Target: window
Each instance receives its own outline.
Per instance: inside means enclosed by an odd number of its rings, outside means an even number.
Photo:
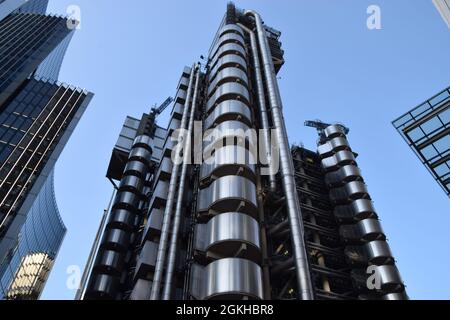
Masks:
[[[430,145],[425,148],[421,150],[422,153],[427,161],[431,160],[432,159],[438,155],[438,153],[434,147],[433,145]]]
[[[412,120],[412,117],[409,113],[407,114],[398,120],[394,122],[394,126],[398,128],[404,125],[408,122]]]
[[[444,175],[449,173],[450,169],[449,170],[450,161],[446,163],[444,163],[435,168],[435,170],[437,174],[439,177],[443,177]]]
[[[439,152],[439,153],[443,154],[449,151],[450,147],[450,136],[448,135],[435,142],[434,145]]]
[[[411,139],[414,143],[415,142],[423,138],[425,135],[421,128],[419,127],[418,127],[408,133],[408,135]]]
[[[450,124],[450,105],[446,110],[441,113],[440,114],[439,116],[441,120],[446,126]]]
[[[0,155],[0,164],[3,164],[7,159],[10,153],[12,152],[13,148],[10,146],[5,146],[1,152]]]
[[[435,117],[433,118],[422,125],[421,126],[424,132],[428,135],[434,132],[443,126],[439,118],[437,117]]]
[[[430,108],[430,105],[427,103],[425,103],[414,110],[410,113],[414,116],[412,117],[417,117],[422,114]]]
[[[444,91],[436,97],[434,99],[430,100],[430,104],[433,106],[435,106],[439,104],[450,96],[448,92],[446,91]]]
[[[23,136],[23,133],[19,132],[21,131],[16,131],[16,133],[12,138],[10,141],[10,144],[15,145],[17,145],[20,141]]]

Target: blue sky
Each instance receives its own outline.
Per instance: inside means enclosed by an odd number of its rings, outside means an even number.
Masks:
[[[412,299],[450,299],[450,277],[445,276],[449,269],[450,219],[449,200],[391,125],[391,121],[449,85],[450,65],[450,32],[430,0],[280,0],[236,1],[238,7],[258,10],[268,24],[280,30],[287,63],[279,75],[290,141],[314,149],[317,136],[314,130],[303,127],[304,120],[319,119],[330,122],[341,121],[351,128],[349,139],[354,150],[360,154],[359,162],[409,293]],[[69,230],[44,293],[43,299],[73,299],[76,292],[67,288],[67,268],[73,265],[84,266],[102,214],[109,201],[112,189],[105,175],[112,150],[126,115],[139,117],[156,103],[161,103],[168,95],[173,95],[183,66],[192,64],[201,54],[206,55],[226,6],[226,0],[164,1],[132,0],[125,1],[99,0],[50,0],[49,12],[62,14],[70,4],[81,7],[81,30],[77,31],[67,54],[60,78],[65,82],[86,88],[97,94],[57,164],[56,175],[56,194],[60,211]],[[367,7],[373,3],[381,7],[382,30],[367,30]],[[166,115],[159,120],[163,125],[168,120]]]

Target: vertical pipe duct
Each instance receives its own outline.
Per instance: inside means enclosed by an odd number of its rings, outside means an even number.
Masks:
[[[183,152],[183,164],[181,174],[176,206],[173,226],[168,258],[165,282],[163,296],[163,300],[170,300],[173,283],[174,270],[176,261],[177,252],[178,236],[180,227],[182,210],[188,166],[191,155],[191,136],[193,131],[198,94],[201,70],[200,69],[200,65],[198,65],[195,87],[193,96],[189,123],[185,138],[183,139],[184,143]]]
[[[150,300],[160,300],[160,292],[163,272],[165,261],[168,242],[169,231],[171,225],[172,211],[175,200],[175,195],[180,167],[178,163],[174,163],[168,193],[168,197],[164,214],[163,222],[155,269],[152,288],[150,298]],[[186,100],[183,113],[180,129],[185,130],[187,125],[187,121],[189,113],[189,107],[191,103],[193,82],[194,84],[195,69],[196,65],[194,64],[191,69],[191,73],[189,83]]]
[[[275,174],[273,171],[272,161],[271,146],[270,136],[269,134],[270,130],[268,114],[264,92],[264,88],[258,49],[256,36],[254,32],[240,23],[237,24],[250,35],[251,48],[253,56],[253,64],[255,72],[255,77],[257,88],[258,101],[265,146],[266,146],[266,156],[269,161],[269,167],[270,173],[269,177],[270,185],[270,191],[275,193],[276,187],[276,181]]]
[[[239,22],[237,25],[250,35],[250,44],[253,57],[253,64],[255,75],[260,115],[264,141],[266,148],[266,156],[269,161],[269,167],[270,173],[269,178],[270,192],[276,192],[276,177],[273,169],[272,162],[273,156],[271,152],[270,127],[263,82],[258,46],[256,36],[253,31]],[[264,283],[264,289],[265,299],[270,299],[270,272],[268,266],[263,267]],[[267,250],[267,236],[265,230],[261,229],[261,237],[263,254],[263,258],[266,259],[268,255]],[[264,219],[263,204],[263,200],[262,193],[258,191],[260,219],[260,223],[263,223]],[[258,179],[258,188],[261,189],[261,178],[259,174]]]
[[[98,254],[102,236],[105,232],[106,224],[108,220],[112,210],[112,206],[117,193],[117,189],[114,189],[108,208],[104,213],[100,224],[92,247],[81,279],[79,288],[74,299],[75,300],[83,300],[87,287],[88,281],[91,276],[93,267],[95,260],[95,258]]]
[[[266,33],[260,16],[256,11],[245,11],[245,15],[254,17],[256,25],[257,32],[264,68],[264,72],[266,80],[272,116],[280,149],[282,177],[282,182],[286,198],[291,231],[298,286],[302,300],[313,300],[314,296],[307,254],[305,244],[303,220],[298,198],[294,176],[293,162],[283,116],[280,95]]]

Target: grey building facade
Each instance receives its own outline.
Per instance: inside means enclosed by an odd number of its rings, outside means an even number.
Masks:
[[[409,146],[415,153],[447,195],[450,196],[450,87],[449,87],[405,114],[393,122],[394,126]]]
[[[65,228],[60,219],[53,193],[53,168],[60,154],[90,101],[92,94],[84,90],[61,83],[57,80],[62,61],[73,32],[65,18],[44,15],[48,1],[35,0],[27,2],[23,5],[6,1],[0,3],[0,12],[10,12],[0,22],[0,191],[0,276],[2,283],[1,297],[5,299],[37,299],[40,295],[65,233]],[[29,270],[41,270],[30,274]],[[10,5],[5,7],[6,2]]]
[[[400,300],[407,299],[404,285],[387,242],[369,193],[357,165],[356,157],[341,126],[328,124],[321,132],[321,142],[316,152],[291,146],[288,140],[276,75],[285,63],[280,41],[281,33],[263,23],[259,13],[238,9],[230,3],[211,47],[206,65],[195,64],[184,69],[178,84],[169,125],[163,129],[154,122],[159,110],[154,110],[139,119],[128,118],[112,155],[107,175],[114,185],[114,195],[109,209],[105,214],[89,259],[78,298],[90,300],[217,300],[228,299],[257,300],[372,299]],[[261,146],[278,146],[272,154],[272,162],[279,159],[279,170],[256,158],[261,156]],[[198,141],[189,139],[194,132],[205,139]],[[262,130],[259,139],[255,139],[251,130]],[[375,288],[369,284],[371,274],[377,279]]]

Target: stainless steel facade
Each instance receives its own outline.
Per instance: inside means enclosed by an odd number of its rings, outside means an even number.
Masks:
[[[230,3],[210,50],[206,65],[195,64],[184,70],[178,85],[170,121],[166,130],[156,126],[154,113],[144,115],[141,121],[128,119],[113,153],[107,175],[113,182],[118,193],[116,201],[133,203],[132,225],[127,227],[114,222],[132,215],[113,205],[99,229],[102,240],[95,244],[85,274],[85,284],[80,291],[79,299],[157,300],[286,299],[407,299],[402,282],[356,162],[356,157],[339,127],[329,126],[326,138],[317,152],[291,147],[287,137],[281,98],[276,77],[284,62],[279,32],[265,25],[257,12],[240,10]],[[279,148],[280,172],[257,161],[260,141],[251,131],[266,129],[261,138],[267,147],[275,143]],[[161,149],[159,158],[152,158],[149,165],[133,161],[134,148],[131,140],[146,135],[151,150]],[[138,192],[139,202],[131,192],[121,196],[122,184],[128,184],[131,166],[135,175],[146,175],[147,192]],[[379,279],[380,286],[374,289],[367,285],[371,265]],[[202,137],[204,142],[179,138],[194,131]],[[267,148],[268,163],[276,162],[278,155]],[[193,127],[193,121],[201,123],[203,127]],[[178,152],[179,142],[184,146],[182,153]]]
[[[317,152],[325,174],[324,178],[326,187],[329,191],[329,198],[332,210],[351,211],[353,216],[343,218],[340,214],[335,214],[339,238],[344,245],[343,249],[346,262],[350,268],[350,274],[355,292],[358,294],[358,298],[367,299],[406,299],[405,287],[397,269],[395,265],[395,260],[392,254],[372,203],[369,192],[356,162],[356,155],[353,151],[341,126],[333,125],[326,128],[324,132],[324,139]],[[332,271],[326,279],[324,271],[323,275],[323,291],[328,290],[327,294],[333,294],[334,283],[330,280],[333,276]],[[379,283],[374,289],[369,286],[371,273]],[[327,259],[318,259],[318,264],[322,269],[327,268]],[[339,155],[343,151],[353,153],[353,157],[344,158]],[[320,231],[317,231],[318,237],[312,239],[315,245],[321,245],[320,238]],[[310,225],[320,226],[317,219],[311,219]],[[318,254],[326,256],[325,250],[321,251],[316,248]],[[367,215],[361,215],[363,210]],[[330,167],[331,163],[336,164]]]
[[[394,121],[393,124],[412,150],[416,153],[422,163],[429,171],[448,196],[450,196],[450,87],[449,87]]]

